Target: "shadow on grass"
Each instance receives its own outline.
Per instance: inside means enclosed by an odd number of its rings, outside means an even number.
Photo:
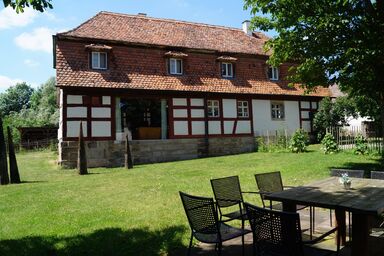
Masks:
[[[0,255],[4,256],[35,255],[41,256],[76,255],[109,255],[113,256],[118,255],[167,255],[168,251],[183,247],[182,241],[182,237],[186,230],[184,226],[173,226],[157,231],[150,231],[147,229],[141,229],[123,230],[119,228],[111,228],[98,230],[90,234],[80,235],[71,237],[39,236],[27,237],[19,239],[9,240],[4,240],[0,241]]]
[[[382,159],[378,159],[373,163],[357,163],[349,162],[345,163],[341,166],[334,166],[329,168],[332,169],[347,169],[360,170],[364,170],[364,177],[369,178],[370,176],[370,172],[373,171],[384,171],[384,163]]]

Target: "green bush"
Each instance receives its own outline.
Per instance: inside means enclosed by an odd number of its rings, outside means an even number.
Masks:
[[[328,133],[327,132],[321,142],[322,146],[323,144],[322,150],[323,150],[325,154],[330,154],[338,152],[338,145],[335,140],[335,139],[332,134]]]
[[[358,134],[355,138],[355,144],[354,153],[358,155],[364,155],[368,153],[368,145],[367,141],[362,134]]]
[[[289,150],[290,148],[291,152],[297,153],[301,152],[305,152],[307,147],[309,143],[309,138],[307,134],[304,130],[300,129],[298,129],[293,135],[290,141]]]

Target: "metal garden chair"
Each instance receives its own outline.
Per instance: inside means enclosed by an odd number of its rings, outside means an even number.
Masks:
[[[222,243],[225,241],[242,236],[243,236],[251,231],[231,226],[225,223],[227,221],[222,221],[218,220],[217,210],[213,199],[204,197],[193,196],[182,192],[179,192],[188,221],[191,228],[191,236],[187,255],[190,255],[192,244],[194,236],[199,241],[205,243],[215,244],[218,255],[221,255],[222,249]],[[244,240],[242,246],[242,251],[244,256]]]
[[[269,202],[269,208],[276,210],[282,210],[282,203],[277,203],[273,204],[271,200],[268,200],[264,197],[268,194],[275,192],[279,192],[284,190],[284,188],[290,188],[287,186],[283,186],[281,174],[278,170],[274,172],[270,172],[266,173],[255,174],[256,183],[259,190],[259,192],[264,209],[267,207],[267,202]],[[312,232],[314,228],[314,210],[310,205],[310,237],[312,238]],[[297,205],[295,210],[301,210],[307,207],[302,205]]]
[[[341,175],[346,173],[349,177],[356,178],[364,178],[364,175],[365,171],[363,170],[342,169],[331,169],[331,176],[341,177]],[[352,235],[352,225],[351,227],[352,219],[351,214],[352,213],[348,212],[349,234],[349,238],[351,241]],[[330,224],[332,227],[332,210],[330,210]]]
[[[320,240],[312,241],[303,241],[301,234],[300,218],[298,213],[285,212],[281,211],[276,211],[265,208],[261,208],[244,202],[253,235],[253,251],[254,255],[270,255],[293,256],[305,256],[304,245],[307,244],[312,244]],[[336,252],[338,255],[340,242],[338,238],[337,245],[337,250]],[[331,252],[327,251],[327,255]]]

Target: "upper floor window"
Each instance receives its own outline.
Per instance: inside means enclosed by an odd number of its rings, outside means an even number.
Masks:
[[[207,107],[208,117],[219,117],[219,101],[217,100],[208,100],[207,103]]]
[[[91,59],[92,69],[107,69],[107,53],[105,52],[92,52],[91,55]]]
[[[278,80],[279,78],[279,69],[276,67],[269,67],[268,76],[269,74],[269,79],[272,80]]]
[[[232,78],[233,76],[233,64],[231,63],[222,62],[221,65],[221,73],[223,78]]]
[[[172,58],[170,58],[169,61],[169,73],[175,75],[182,75],[183,73],[183,63],[182,59]]]
[[[284,109],[284,104],[281,102],[271,102],[271,114],[272,120],[283,120],[285,116]]]
[[[249,108],[248,101],[237,101],[237,111],[238,117],[245,118],[245,117],[249,117]]]

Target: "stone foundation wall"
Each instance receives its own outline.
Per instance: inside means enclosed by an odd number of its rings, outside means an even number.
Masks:
[[[163,140],[138,140],[130,142],[131,147],[134,160],[134,164],[139,164],[185,160],[210,156],[217,156],[235,154],[255,151],[255,141],[254,137],[226,137],[224,138],[211,138],[207,141],[204,139],[185,139]],[[85,143],[87,154],[88,167],[118,167],[124,165],[124,154],[125,142],[121,141],[86,141]],[[77,154],[78,141],[63,141],[59,143],[59,164],[64,167],[69,168],[76,168]]]

